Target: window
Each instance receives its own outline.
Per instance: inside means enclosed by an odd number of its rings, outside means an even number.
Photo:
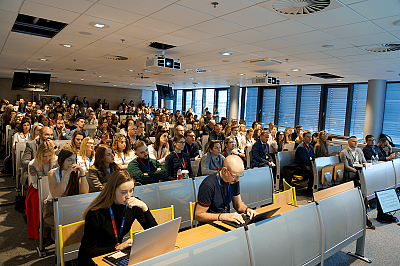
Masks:
[[[200,116],[202,112],[202,106],[203,94],[203,90],[201,89],[199,89],[194,91],[195,94],[194,111],[195,114],[199,114],[197,115]]]
[[[183,93],[182,95],[183,91],[181,90],[177,90],[175,91],[176,93],[176,108],[175,112],[177,110],[182,111],[182,97]]]
[[[146,105],[146,106],[150,106],[153,105],[153,91],[149,90],[142,90],[142,100],[144,100],[144,101]]]
[[[282,126],[283,127],[292,127],[292,129],[295,125],[295,114],[296,108],[297,90],[297,86],[282,86],[280,89],[280,97],[279,114],[278,125]]]
[[[185,112],[187,112],[189,108],[192,108],[192,91],[185,91],[186,95],[185,102]]]
[[[346,112],[347,101],[348,89],[347,87],[337,87],[333,88],[328,88],[327,102],[326,113],[325,130],[329,133],[339,135],[344,135]]]
[[[274,122],[275,116],[275,111],[276,93],[276,89],[263,88],[262,109],[262,113],[261,122],[267,124],[271,122]]]
[[[386,96],[384,113],[383,128],[383,133],[389,135],[392,139],[395,144],[400,144],[400,123],[399,119],[400,107],[400,83],[387,83]]]
[[[246,122],[246,127],[251,127],[252,123],[256,121],[257,111],[257,105],[258,91],[258,87],[247,87],[246,92],[245,99],[246,105],[243,107],[245,108],[244,115],[245,115],[244,120],[248,122]]]
[[[356,136],[360,138],[364,135],[364,126],[366,106],[367,96],[368,84],[354,84],[354,88],[353,95],[351,112],[350,129],[350,136]]]
[[[223,117],[227,117],[228,113],[227,105],[228,103],[228,91],[226,90],[219,90],[218,93],[218,105],[217,109],[219,118]],[[211,108],[208,109],[211,111],[213,111],[209,109]]]
[[[301,99],[300,110],[299,123],[304,130],[318,131],[318,127],[320,110],[320,105],[321,87],[319,84],[314,86],[303,86],[301,90]]]
[[[158,105],[158,91],[154,91],[153,97],[154,95],[153,100],[153,104],[152,104],[155,108],[159,108]]]
[[[214,96],[215,90],[213,89],[206,89],[205,92],[205,104],[203,105],[204,107],[202,111],[202,113],[204,112],[204,108],[207,107],[211,111],[213,111],[214,105]]]

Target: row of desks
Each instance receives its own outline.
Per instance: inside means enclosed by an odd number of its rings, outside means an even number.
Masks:
[[[176,249],[182,248],[191,245],[225,233],[227,231],[237,229],[224,223],[220,221],[211,224],[207,224],[196,227],[195,228],[180,232],[178,234],[176,242]],[[297,208],[297,207],[292,206],[285,203],[276,203],[263,207],[255,209],[259,213],[265,212],[279,207],[281,208],[273,215],[275,216],[291,210]],[[101,259],[108,254],[94,258],[93,261],[99,266],[108,266],[108,264]]]

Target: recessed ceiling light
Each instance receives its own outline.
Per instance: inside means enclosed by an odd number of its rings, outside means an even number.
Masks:
[[[289,83],[292,83],[288,81],[289,82],[285,82],[288,84]]]
[[[339,82],[343,80],[340,79],[335,80]]]
[[[221,55],[225,56],[229,56],[233,54],[232,52],[220,52]]]
[[[68,48],[74,47],[74,45],[73,44],[61,43],[58,45]]]
[[[86,80],[82,78],[81,81]]]
[[[296,68],[292,69],[289,70],[296,72],[297,72],[301,70],[302,69]]]
[[[90,25],[97,28],[109,28],[110,26],[109,24],[101,22],[91,21],[93,22],[89,22],[89,26]]]
[[[116,86],[118,85],[114,85],[112,86]]]
[[[134,72],[136,70],[129,69],[128,71],[130,72]]]
[[[247,74],[241,73],[237,74],[241,76],[243,76]]]
[[[398,26],[400,26],[400,20],[398,20],[394,22],[393,25]]]
[[[153,81],[153,83],[158,83],[154,81]]]
[[[190,81],[191,80],[195,79],[193,77],[189,77]]]
[[[101,78],[104,77],[100,75],[99,77]]]
[[[332,48],[336,46],[333,44],[325,44],[327,45],[322,45],[323,48]]]
[[[79,33],[83,35],[92,35],[92,33],[84,31],[80,31]]]
[[[69,81],[71,83],[74,81]]]
[[[38,60],[43,61],[49,61],[49,59],[45,58],[38,58]]]

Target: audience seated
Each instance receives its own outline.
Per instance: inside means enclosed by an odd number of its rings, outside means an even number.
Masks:
[[[65,124],[63,118],[59,117],[58,117],[55,122],[55,124],[52,128],[53,132],[53,140],[65,140],[70,139],[65,130]]]
[[[208,144],[205,155],[201,158],[201,161],[200,165],[201,167],[200,172],[201,170],[200,175],[198,172],[198,176],[203,175],[210,175],[218,172],[223,166],[223,162],[225,158],[221,153],[221,141],[215,140],[211,140]]]
[[[268,166],[273,167],[274,165],[272,156],[270,152],[270,148],[268,144],[268,141],[269,135],[267,131],[262,131],[260,137],[255,143],[252,148],[252,158],[251,165],[253,168],[256,167],[266,167]]]
[[[304,133],[303,134],[303,141],[300,143],[296,149],[295,156],[294,164],[301,165],[304,167],[304,171],[301,173],[297,173],[295,174],[300,175],[303,177],[303,181],[308,179],[308,186],[307,193],[312,194],[313,181],[313,177],[311,165],[311,161],[315,159],[316,158],[315,156],[314,149],[311,144],[311,141],[312,137],[311,132],[306,132]],[[291,184],[291,180],[289,180],[289,184]]]
[[[198,145],[195,141],[195,135],[193,131],[191,130],[189,130],[184,133],[185,140],[185,144],[183,152],[187,153],[192,161],[198,161],[202,159],[199,156],[199,149]]]
[[[218,140],[222,141],[227,137],[221,132],[222,130],[222,128],[220,124],[215,124],[214,127],[213,131],[211,132],[209,136],[208,141],[214,140]]]
[[[132,150],[133,148],[134,143],[138,140],[137,137],[137,126],[135,125],[131,125],[133,126],[129,126],[128,129],[127,135],[131,148]]]
[[[300,125],[296,125],[295,130],[292,134],[291,137],[292,141],[295,141],[300,133],[301,130],[302,132],[302,126]]]
[[[245,141],[246,143],[246,147],[253,146],[255,142],[254,137],[253,139],[254,130],[251,128],[246,131]]]
[[[276,137],[277,131],[278,131],[276,126],[272,126],[272,128],[271,128],[268,140],[268,144],[271,146],[274,141],[276,142]]]
[[[127,136],[127,131],[129,127],[129,126],[133,126],[134,124],[134,120],[131,118],[127,118],[125,122],[124,127],[120,129],[119,134],[121,134]]]
[[[137,129],[137,138],[140,140],[144,141],[146,144],[147,145],[151,143],[151,142],[147,135],[146,136],[145,128],[145,124],[142,122],[138,122],[136,123]]]
[[[232,131],[230,137],[231,138],[235,141],[236,145],[234,149],[232,150],[232,154],[239,155],[237,156],[241,157],[244,162],[246,162],[245,154],[244,152],[245,144],[245,140],[239,135],[239,131],[237,126],[233,126],[232,129]]]
[[[340,158],[342,163],[344,163],[345,173],[344,172],[345,180],[353,180],[356,186],[360,186],[358,173],[357,168],[361,168],[364,163],[366,163],[366,161],[363,153],[361,149],[357,147],[358,142],[356,137],[355,136],[351,136],[348,140],[348,148],[345,149],[340,152]]]
[[[155,159],[149,158],[149,150],[143,141],[139,140],[135,142],[134,147],[135,153],[137,157],[129,163],[127,170],[129,171],[135,180],[138,185],[143,185],[147,184],[156,183],[163,181],[169,180],[167,173],[165,169],[160,162]]]
[[[39,176],[43,177],[48,175],[49,171],[57,165],[56,161],[57,159],[55,155],[53,142],[49,140],[41,143],[38,148],[34,159],[29,162],[28,169],[28,183],[29,185],[25,201],[26,210],[27,226],[27,230],[28,238],[33,239],[38,239],[39,237],[38,231],[39,223],[39,207],[38,184],[38,178]]]
[[[51,229],[51,236],[54,241],[55,239],[54,222],[53,203],[53,199],[61,197],[75,195],[89,193],[89,188],[88,183],[86,178],[84,170],[76,162],[76,154],[71,151],[67,150],[61,150],[58,156],[58,163],[59,167],[49,171],[48,173],[49,191],[50,192],[48,197],[45,201],[45,205],[43,215],[43,219],[50,225]]]
[[[193,177],[193,174],[189,155],[183,151],[186,143],[183,135],[176,135],[173,140],[172,144],[175,152],[171,152],[166,158],[165,162],[165,166],[169,180],[173,180],[177,179],[177,173],[179,169],[184,170],[188,170],[189,172],[189,177]]]
[[[95,144],[94,140],[90,137],[85,137],[82,142],[79,151],[77,158],[77,163],[85,170],[85,174],[90,168],[92,164],[93,165],[95,157],[95,153],[94,148]]]
[[[86,136],[84,132],[79,130],[75,130],[70,141],[64,144],[61,148],[62,149],[66,149],[71,151],[75,153],[76,155],[79,151],[80,147],[83,140]]]
[[[209,122],[204,126],[203,131],[203,135],[210,135],[214,128],[215,124],[215,120],[211,119],[207,121]]]
[[[134,152],[131,148],[128,142],[128,140],[126,136],[121,134],[117,134],[114,139],[113,142],[112,147],[114,154],[115,158],[114,159],[116,164],[117,164],[123,169],[127,168],[129,163],[133,160],[136,156]]]
[[[379,147],[380,146],[374,145],[374,136],[372,135],[368,135],[365,137],[366,143],[367,144],[362,150],[364,154],[365,159],[369,161],[373,160],[376,158],[380,161],[385,161],[393,159],[396,155],[393,153],[386,157],[386,153]]]
[[[151,159],[157,160],[160,164],[164,164],[165,163],[165,159],[170,152],[169,149],[170,151],[168,140],[168,133],[170,132],[165,130],[163,131],[158,132],[154,143],[148,146],[149,151],[149,155]]]
[[[325,157],[329,156],[328,146],[327,139],[327,134],[325,130],[319,132],[319,136],[318,141],[315,145],[315,153],[316,157]]]
[[[113,172],[121,168],[115,163],[114,158],[114,154],[110,146],[104,145],[99,145],[96,151],[95,156],[95,160],[93,164],[89,169],[86,175],[89,185],[89,192],[94,192],[101,191],[104,187],[107,182],[110,178]]]
[[[13,136],[13,142],[12,146],[15,148],[15,144],[18,142],[27,142],[29,141],[31,126],[31,121],[29,118],[25,117],[21,120],[21,122],[17,132]]]

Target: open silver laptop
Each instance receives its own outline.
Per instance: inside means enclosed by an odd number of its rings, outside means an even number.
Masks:
[[[121,251],[104,257],[103,261],[116,266],[129,266],[140,262],[163,254],[174,250],[181,221],[181,217],[175,219],[135,234],[133,237],[133,243],[129,254],[129,250]]]

